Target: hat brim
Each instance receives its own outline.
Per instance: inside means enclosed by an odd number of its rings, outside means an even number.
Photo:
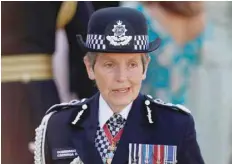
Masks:
[[[149,49],[145,50],[132,50],[128,51],[124,50],[106,50],[108,49],[104,50],[101,49],[99,50],[86,47],[86,45],[81,35],[77,35],[77,41],[79,45],[80,45],[83,50],[83,51],[90,52],[97,52],[112,53],[148,53],[154,51],[159,48],[159,47],[161,43],[161,39],[159,38],[157,38],[153,41],[149,43]]]

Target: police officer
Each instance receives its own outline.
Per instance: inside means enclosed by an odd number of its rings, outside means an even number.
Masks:
[[[78,36],[79,41],[89,53],[84,57],[84,61],[89,78],[95,81],[98,88],[99,92],[89,99],[84,99],[79,102],[75,101],[68,103],[55,105],[48,110],[42,121],[40,126],[36,129],[36,140],[35,163],[40,164],[50,163],[57,164],[75,164],[79,163],[92,164],[129,164],[154,164],[174,163],[183,164],[204,164],[197,141],[193,118],[188,109],[183,106],[169,103],[165,103],[158,99],[154,99],[148,95],[143,95],[139,93],[142,81],[146,76],[146,72],[149,61],[149,57],[146,53],[156,50],[161,42],[158,38],[156,40],[149,43],[147,35],[147,27],[145,18],[141,13],[133,9],[118,7],[100,9],[92,15],[89,22],[87,39],[85,44]]]

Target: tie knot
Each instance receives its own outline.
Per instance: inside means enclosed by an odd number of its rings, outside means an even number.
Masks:
[[[113,126],[118,126],[125,125],[123,124],[127,121],[119,114],[114,114],[113,117],[112,115],[108,121],[108,125]]]

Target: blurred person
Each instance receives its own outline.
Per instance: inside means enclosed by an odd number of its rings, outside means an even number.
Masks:
[[[112,163],[116,164],[137,163],[144,161],[146,163],[169,163],[188,164],[204,164],[197,141],[193,118],[188,109],[181,105],[176,105],[169,103],[165,103],[160,100],[139,93],[142,82],[146,77],[146,73],[150,58],[147,53],[157,50],[160,44],[159,37],[149,43],[148,39],[147,26],[145,17],[135,9],[118,7],[99,9],[91,17],[88,26],[88,32],[86,42],[83,42],[82,37],[78,35],[78,40],[88,53],[84,58],[84,61],[89,78],[95,81],[98,88],[99,92],[89,99],[84,99],[80,101],[73,100],[69,103],[63,104],[57,104],[51,107],[46,113],[40,125],[36,130],[36,139],[35,162],[39,164],[75,164],[79,163],[92,164]]]
[[[70,101],[71,99],[78,98],[72,94],[71,93],[69,89],[69,83],[68,58],[68,53],[69,53],[67,37],[65,31],[66,30],[62,28],[58,28],[56,32],[56,46],[55,51],[53,57],[53,65],[54,77],[57,88],[59,95],[61,103],[62,102]],[[60,66],[62,62],[62,67],[60,67]]]
[[[156,2],[132,2],[122,3],[123,7],[125,5],[136,9],[144,14],[147,20],[149,31],[149,39],[153,39],[159,36],[162,40],[162,44],[159,51],[150,53],[151,61],[147,73],[147,78],[144,80],[141,92],[149,94],[155,97],[158,97],[166,101],[170,101],[173,103],[182,104],[186,104],[187,93],[191,72],[196,64],[199,62],[202,46],[205,20],[203,6],[203,2]]]
[[[118,7],[120,3],[120,1],[92,1],[92,3],[94,7],[95,10],[97,10],[108,7]]]
[[[67,10],[62,10],[67,3],[57,2],[2,2],[2,39],[2,79],[1,83],[2,89],[2,163],[11,164],[15,163],[32,164],[33,158],[28,149],[28,143],[34,139],[34,130],[38,125],[47,108],[53,104],[60,102],[56,86],[53,80],[52,64],[52,54],[54,53],[55,45],[55,33],[57,26],[57,21],[61,11],[65,12],[64,17],[60,24],[67,25],[74,18],[76,26],[71,28],[76,30],[82,34],[86,33],[86,29],[89,17],[92,11],[90,2],[79,2],[77,8],[77,3],[74,2],[73,9]],[[82,51],[75,56],[81,55]]]
[[[71,21],[67,24],[63,24],[62,21],[58,20],[57,25],[58,27],[56,33],[56,49],[54,57],[54,70],[56,79],[56,83],[59,89],[60,96],[62,101],[69,101],[74,98],[79,99],[86,98],[97,92],[97,89],[92,81],[87,78],[85,67],[82,61],[85,53],[77,43],[75,35],[81,31],[83,36],[86,37],[87,24],[90,16],[93,11],[93,6],[92,4],[89,10],[89,13],[86,13],[86,20],[81,22],[79,17],[85,15],[84,13],[75,14]],[[70,8],[67,4],[65,8]],[[65,12],[63,12],[63,17],[65,17]],[[68,4],[70,5],[76,2],[73,2]],[[89,1],[85,3],[90,3]],[[59,66],[62,65],[62,67]]]
[[[207,22],[207,28],[205,32],[205,37],[200,64],[194,72],[194,74],[191,80],[191,84],[189,96],[189,101],[191,108],[195,109],[193,114],[196,122],[196,127],[198,130],[198,140],[201,146],[203,156],[206,163],[215,164],[229,164],[229,157],[232,150],[230,146],[230,142],[232,138],[231,133],[231,118],[232,114],[231,110],[232,94],[231,90],[229,89],[232,83],[232,54],[231,56],[232,49],[231,44],[232,40],[231,33],[231,16],[230,12],[232,8],[232,2],[204,2]]]

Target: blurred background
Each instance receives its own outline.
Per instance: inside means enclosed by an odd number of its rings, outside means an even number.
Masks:
[[[49,2],[25,2],[1,2],[1,93],[2,97],[1,102],[1,129],[1,155],[3,164],[33,164],[33,152],[34,130],[39,124],[46,110],[55,103],[67,102],[73,99],[81,99],[93,95],[97,90],[94,84],[88,79],[83,62],[84,52],[79,46],[76,40],[76,34],[80,34],[85,38],[89,19],[94,11],[104,7],[123,6],[134,8],[143,13],[147,19],[149,39],[154,40],[157,36],[163,40],[159,51],[150,54],[151,60],[147,73],[147,77],[142,86],[141,92],[168,102],[183,104],[190,109],[195,119],[195,124],[197,132],[197,138],[206,164],[232,164],[232,110],[232,86],[232,2],[170,2],[166,1],[160,2],[107,1],[103,2],[94,1],[85,2],[81,1]]]

